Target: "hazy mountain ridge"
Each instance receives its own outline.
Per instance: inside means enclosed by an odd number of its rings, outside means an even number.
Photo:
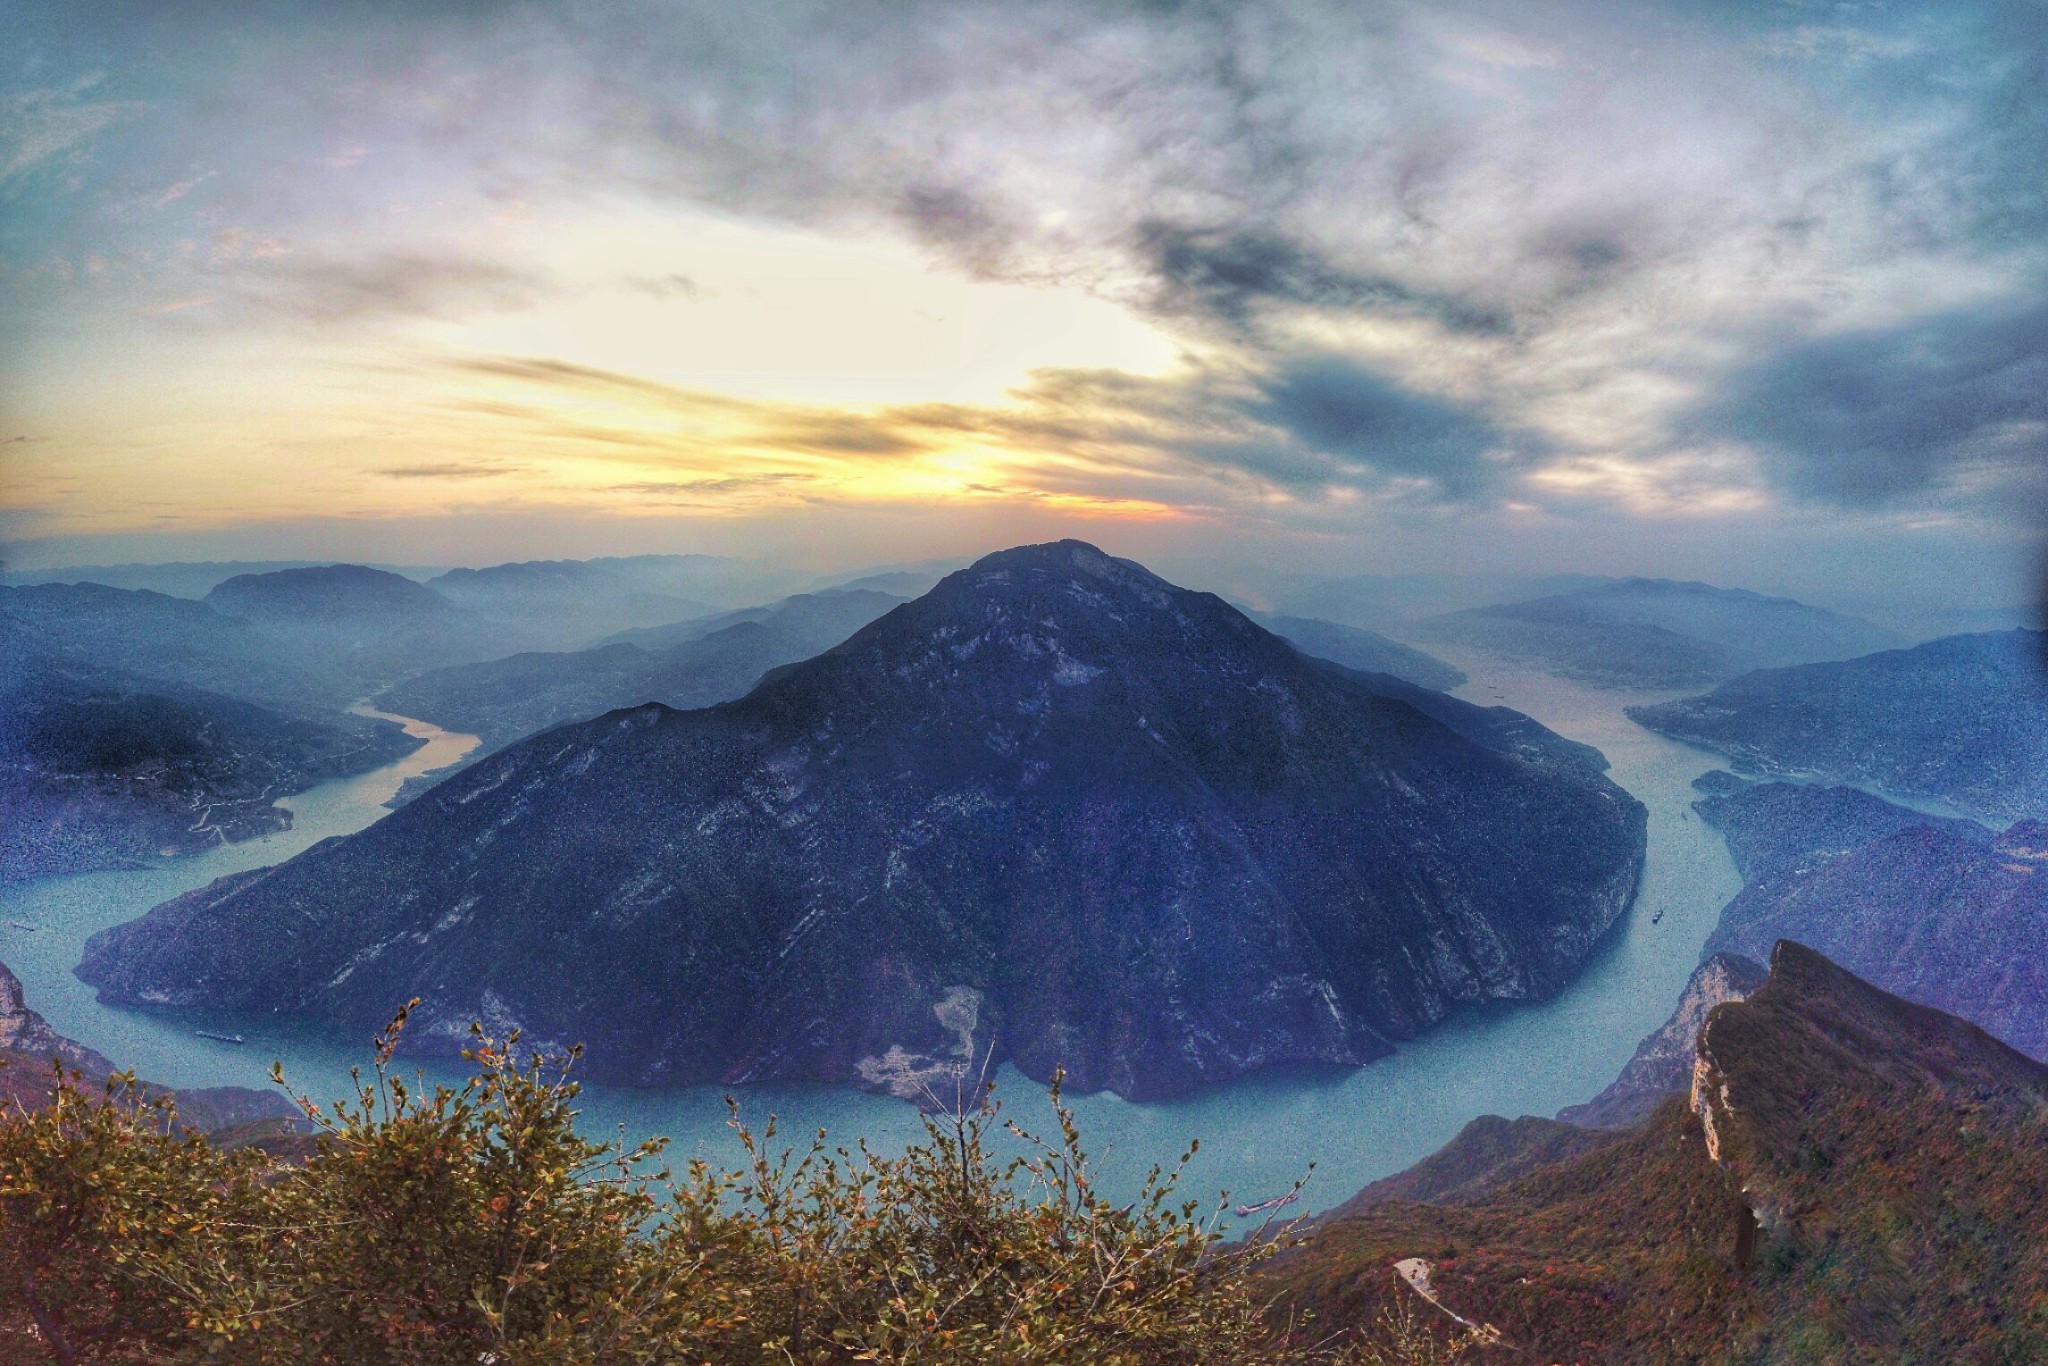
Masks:
[[[31,634],[10,619],[0,619],[0,772],[0,881],[113,867],[127,867],[289,828],[292,815],[272,803],[329,778],[363,772],[401,758],[420,744],[389,722],[349,716],[317,722],[216,693],[150,682],[39,650]]]
[[[1415,622],[1403,631],[1409,638],[1474,647],[1597,686],[1667,688],[1703,685],[1750,670],[1812,660],[1846,658],[1900,643],[1894,634],[1872,624],[1792,600],[1694,582],[1636,578],[1590,586],[1545,598],[1466,609]]]
[[[904,600],[885,594],[860,590],[799,595],[768,605],[657,628],[574,653],[532,653],[429,672],[397,685],[379,697],[380,707],[461,732],[479,734],[487,751],[563,723],[653,701],[685,711],[741,697],[773,668],[822,653]],[[674,640],[656,649],[651,642]]]
[[[649,706],[554,731],[487,760],[363,833],[193,893],[93,939],[79,972],[110,1000],[304,1011],[359,1024],[418,993],[424,1028],[452,1048],[470,1018],[525,1027],[531,1040],[586,1041],[595,1075],[647,1082],[814,1078],[904,1087],[991,1046],[1038,1078],[1065,1065],[1077,1087],[1159,1096],[1277,1062],[1363,1062],[1465,1003],[1544,996],[1563,985],[1630,901],[1642,858],[1644,810],[1578,756],[1529,746],[1526,719],[1428,695],[1462,719],[1463,735],[1359,675],[1307,659],[1227,606],[1074,542],[989,556],[820,657],[781,669],[743,700],[694,713]]]
[[[1331,661],[1362,672],[1392,675],[1426,688],[1448,692],[1468,682],[1466,673],[1434,656],[1370,630],[1317,619],[1284,614],[1247,611],[1247,615],[1306,654]]]
[[[73,585],[87,583],[128,590],[147,590],[179,598],[201,599],[218,584],[232,577],[290,569],[316,568],[333,562],[329,560],[269,560],[265,561],[197,561],[76,566],[27,570],[15,569],[0,570],[0,584],[19,586],[49,584]],[[376,564],[371,567],[423,581],[446,572],[443,568]]]
[[[1292,1307],[1316,1309],[1326,1322],[1366,1322],[1388,1297],[1413,1293],[1390,1273],[1396,1259],[1424,1257],[1433,1291],[1450,1310],[1499,1329],[1506,1343],[1479,1353],[1480,1361],[1755,1363],[2036,1359],[2048,1346],[2048,1328],[2032,1309],[2048,1285],[2048,1256],[2030,1230],[2048,1192],[2048,1071],[1969,1023],[1883,993],[1798,944],[1780,943],[1767,981],[1746,999],[1713,1010],[1696,1049],[1698,1082],[1689,1102],[1672,1097],[1642,1126],[1559,1161],[1541,1162],[1470,1203],[1382,1202],[1321,1226],[1305,1250],[1277,1263],[1270,1277]],[[1496,1123],[1493,1160],[1514,1161],[1517,1144],[1568,1144],[1552,1126]]]
[[[426,585],[453,603],[484,616],[516,622],[534,635],[539,648],[575,651],[599,642],[616,631],[714,615],[750,577],[750,570],[733,562],[709,555],[648,555],[577,560],[530,561],[452,570],[427,581]]]
[[[487,617],[451,603],[432,588],[397,575],[359,565],[337,564],[230,578],[208,594],[205,603],[225,616],[246,622],[272,641],[273,648],[344,681],[359,695],[421,670],[494,658],[539,643],[541,633],[518,622]]]
[[[1569,573],[1545,574],[1501,573],[1470,573],[1361,574],[1330,577],[1288,575],[1267,591],[1276,611],[1363,628],[1401,632],[1404,624],[1469,608],[1573,592],[1618,581],[1609,576]]]
[[[1725,754],[1739,772],[1873,784],[1908,797],[1932,798],[1995,821],[2048,817],[2048,683],[2043,674],[2043,632],[2022,630],[1945,638],[1852,660],[1761,671],[1731,680],[1704,696],[1630,709],[1629,716],[1654,731]]]
[[[200,602],[148,591],[79,584],[0,588],[0,617],[16,623],[28,648],[162,684],[194,688],[307,711],[339,711],[355,698],[352,684],[280,657],[276,642],[251,624],[225,616]]]

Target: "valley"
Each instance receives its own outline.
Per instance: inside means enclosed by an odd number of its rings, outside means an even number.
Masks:
[[[1471,677],[1457,695],[1479,704],[1512,706],[1570,739],[1598,747],[1613,764],[1609,775],[1649,809],[1649,855],[1639,896],[1626,921],[1578,978],[1549,1002],[1462,1014],[1367,1067],[1258,1074],[1164,1102],[1136,1103],[1105,1093],[1070,1097],[1111,1183],[1133,1190],[1152,1161],[1174,1156],[1191,1136],[1204,1142],[1190,1174],[1192,1191],[1227,1188],[1239,1199],[1273,1195],[1317,1163],[1304,1205],[1324,1208],[1427,1155],[1480,1113],[1545,1114],[1587,1099],[1613,1078],[1638,1040],[1664,1020],[1739,879],[1719,836],[1690,811],[1693,778],[1717,766],[1713,757],[1645,731],[1622,715],[1624,705],[1662,701],[1670,694],[1605,691],[1500,664],[1474,652],[1446,652],[1444,657]],[[274,1058],[314,1094],[332,1093],[367,1053],[368,1034],[193,1012],[169,1016],[102,1006],[72,974],[86,937],[229,872],[274,863],[323,839],[361,829],[385,814],[383,804],[406,779],[444,766],[466,754],[474,739],[409,721],[427,747],[375,773],[321,786],[290,800],[294,829],[157,869],[44,879],[0,894],[0,955],[23,979],[30,998],[59,1031],[172,1085],[260,1084]],[[734,1157],[722,1086],[644,1089],[591,1085],[582,1099],[588,1127],[673,1136],[676,1154]],[[825,1127],[837,1138],[896,1145],[922,1132],[914,1109],[896,1100],[838,1086],[776,1083],[734,1091],[755,1120],[777,1112],[791,1134]],[[1045,1117],[1041,1088],[1008,1067],[999,1075],[1000,1093],[1025,1122]],[[241,1047],[193,1037],[195,1027],[246,1037]],[[453,1076],[447,1064],[428,1062],[429,1073]]]

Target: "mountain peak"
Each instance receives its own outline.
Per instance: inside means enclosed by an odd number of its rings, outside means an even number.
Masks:
[[[1108,586],[1130,592],[1154,606],[1164,606],[1161,595],[1184,592],[1136,562],[1111,556],[1089,543],[1071,538],[1052,542],[1014,547],[986,555],[967,568],[942,580],[935,593],[954,585],[958,588],[994,589],[1007,582],[1011,575],[1064,579],[1077,585]]]

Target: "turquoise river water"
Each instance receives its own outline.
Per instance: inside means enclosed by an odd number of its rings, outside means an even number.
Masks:
[[[1649,856],[1643,887],[1626,923],[1575,983],[1553,1001],[1460,1017],[1368,1068],[1261,1075],[1168,1103],[1135,1104],[1108,1094],[1070,1098],[1109,1191],[1131,1193],[1153,1162],[1172,1162],[1194,1137],[1203,1145],[1188,1174],[1189,1193],[1252,1202],[1283,1191],[1314,1164],[1302,1205],[1321,1209],[1426,1155],[1481,1113],[1546,1115],[1590,1097],[1613,1078],[1639,1039],[1667,1017],[1722,906],[1741,885],[1723,842],[1690,811],[1692,779],[1716,765],[1714,757],[1647,732],[1626,719],[1623,706],[1664,696],[1600,691],[1473,657],[1457,659],[1474,679],[1459,694],[1477,703],[1510,705],[1609,756],[1612,777],[1649,807]],[[266,1085],[271,1063],[282,1061],[288,1079],[320,1100],[342,1094],[349,1065],[365,1061],[369,1041],[269,1020],[147,1013],[104,1006],[72,974],[87,936],[224,874],[281,861],[322,839],[359,830],[385,814],[383,804],[406,778],[452,763],[476,740],[396,717],[429,743],[399,764],[288,798],[293,830],[148,869],[48,878],[0,889],[0,957],[22,978],[29,1002],[59,1030],[152,1080],[175,1086]],[[728,1163],[737,1153],[721,1086],[648,1090],[591,1086],[579,1102],[587,1129],[672,1136],[671,1158],[697,1154]],[[755,1086],[736,1092],[747,1120],[779,1115],[783,1133],[801,1139],[824,1127],[836,1143],[862,1138],[879,1147],[897,1146],[921,1131],[917,1111],[903,1102],[825,1086]],[[1008,1069],[997,1080],[1010,1113],[1029,1128],[1048,1118],[1042,1091]],[[197,1038],[194,1028],[241,1033],[242,1046]]]

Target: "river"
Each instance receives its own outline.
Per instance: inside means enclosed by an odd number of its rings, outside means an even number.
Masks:
[[[1625,719],[1623,706],[1670,696],[1601,691],[1474,657],[1453,657],[1473,678],[1458,694],[1476,703],[1509,705],[1608,755],[1612,777],[1649,808],[1649,853],[1642,891],[1626,923],[1572,987],[1550,1002],[1467,1015],[1365,1068],[1261,1075],[1173,1102],[1134,1104],[1108,1094],[1070,1098],[1111,1195],[1129,1195],[1153,1162],[1172,1162],[1194,1137],[1203,1145],[1188,1174],[1188,1193],[1254,1201],[1282,1192],[1315,1164],[1303,1207],[1321,1209],[1430,1153],[1480,1113],[1545,1115],[1588,1098],[1612,1080],[1639,1040],[1668,1016],[1719,913],[1741,884],[1720,837],[1691,812],[1691,779],[1718,765],[1714,756],[1656,736]],[[405,779],[456,762],[477,742],[407,718],[392,717],[429,743],[400,763],[289,798],[292,830],[151,868],[56,877],[0,888],[0,956],[23,980],[28,1002],[59,1030],[155,1081],[177,1086],[264,1085],[273,1059],[318,1100],[341,1094],[349,1065],[365,1061],[369,1041],[267,1019],[154,1014],[104,1006],[72,974],[86,937],[222,875],[281,861],[325,838],[354,832],[374,821]],[[721,1087],[639,1090],[592,1086],[580,1101],[588,1131],[672,1136],[671,1158],[698,1154],[729,1163],[736,1154]],[[823,1126],[837,1142],[897,1146],[920,1130],[917,1113],[902,1103],[835,1086],[767,1086],[740,1090],[743,1113],[756,1123],[772,1111],[799,1141]],[[997,1080],[1015,1118],[1034,1128],[1049,1120],[1041,1089],[1008,1068]],[[195,1038],[194,1027],[243,1034],[242,1046]]]

